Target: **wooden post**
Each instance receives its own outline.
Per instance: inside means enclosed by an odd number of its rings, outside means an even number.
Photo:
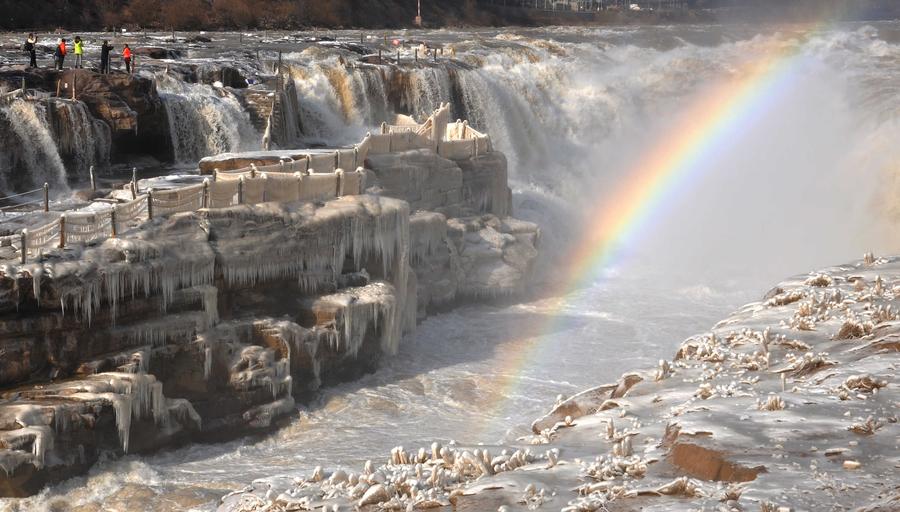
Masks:
[[[356,168],[358,167],[358,147],[354,147],[354,162],[353,167]]]
[[[25,97],[26,93],[26,80],[24,76],[22,78],[22,87],[21,85],[22,96]]]
[[[132,183],[134,187],[135,197],[139,190],[137,178],[137,171],[136,167],[133,167],[132,174]]]
[[[203,182],[201,204],[203,208],[209,208],[209,180],[207,177]]]
[[[134,181],[130,182],[130,187],[132,199],[133,200],[137,199],[137,193]]]
[[[399,66],[400,62],[400,50],[398,47],[397,54],[396,62]]]
[[[382,51],[379,47],[378,53],[379,65],[382,61]]]
[[[360,36],[360,42],[361,44],[364,43],[364,35],[361,31]]]
[[[89,169],[90,186],[92,191],[96,191],[96,184],[94,172],[94,167],[92,164]]]
[[[65,248],[66,238],[65,225],[66,215],[62,214],[59,219],[59,237],[60,241],[59,244],[59,248]]]
[[[243,195],[244,177],[240,175],[238,182],[237,197],[238,195],[238,205],[243,204]]]
[[[148,219],[153,220],[153,190],[152,188],[148,190],[146,198],[147,202]]]
[[[260,201],[264,203],[268,201],[268,178],[266,173],[262,173],[261,176],[262,181],[263,179],[263,184],[262,201]]]
[[[113,206],[110,212],[111,238],[117,238],[117,231],[116,208],[117,207]]]
[[[49,184],[45,182],[43,186],[43,211],[45,212],[49,212]]]
[[[337,197],[341,197],[342,195],[341,191],[342,192],[341,188],[342,184],[342,179],[343,173],[341,170],[337,170],[335,174],[336,174],[336,185],[335,196]]]
[[[340,152],[336,150],[335,152],[334,159],[334,169],[336,170],[340,168]]]
[[[59,97],[61,93],[61,79],[58,79],[57,84],[56,97]]]
[[[27,252],[27,235],[28,229],[23,229],[20,235],[20,261],[22,264],[26,264]]]
[[[435,48],[436,49],[432,49],[433,61],[436,62],[437,62],[437,49]]]

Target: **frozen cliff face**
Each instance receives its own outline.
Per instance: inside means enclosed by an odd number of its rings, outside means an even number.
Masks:
[[[415,278],[410,279],[408,210],[405,201],[371,196],[349,196],[325,203],[268,203],[172,215],[120,233],[120,238],[48,252],[38,262],[0,267],[0,333],[4,340],[0,362],[0,384],[19,387],[0,396],[0,464],[7,472],[0,476],[0,495],[34,494],[44,483],[87,468],[104,452],[123,453],[153,449],[196,436],[232,436],[248,429],[268,429],[293,410],[295,393],[308,398],[322,382],[337,382],[373,370],[382,353],[395,353],[415,303]],[[24,382],[48,382],[53,385],[21,386]]]

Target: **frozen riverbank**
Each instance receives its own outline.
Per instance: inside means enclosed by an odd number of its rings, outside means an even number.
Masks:
[[[457,445],[396,448],[380,461],[358,468],[329,471],[318,468],[302,477],[262,480],[224,499],[220,510],[303,510],[335,505],[425,508],[456,505],[484,511],[503,506],[513,509],[601,510],[608,506],[647,510],[687,510],[702,506],[770,510],[844,509],[893,510],[900,504],[896,480],[900,459],[897,455],[898,426],[896,373],[900,285],[900,258],[868,259],[787,280],[771,290],[762,301],[746,305],[705,334],[686,339],[672,360],[662,360],[657,368],[624,374],[619,380],[558,401],[552,411],[533,423],[534,434],[509,445]]]

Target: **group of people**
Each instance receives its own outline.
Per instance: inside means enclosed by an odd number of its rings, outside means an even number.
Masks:
[[[54,53],[55,68],[61,71],[64,67],[64,62],[68,52],[67,41],[64,37],[58,40]],[[101,47],[100,60],[100,73],[108,74],[110,70],[110,55],[114,47],[105,39]],[[24,50],[29,54],[30,60],[29,67],[37,67],[37,37],[32,32],[28,36],[24,45]],[[83,68],[84,42],[79,36],[75,36],[72,46],[72,50],[75,56],[75,68]],[[132,52],[128,44],[125,44],[122,53],[122,57],[126,68],[126,72],[130,74],[132,70],[131,64],[132,60]]]

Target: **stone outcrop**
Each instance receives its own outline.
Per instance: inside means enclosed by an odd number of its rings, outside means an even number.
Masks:
[[[139,453],[194,440],[216,439],[272,428],[295,410],[295,400],[309,400],[320,386],[345,381],[374,370],[382,356],[397,353],[402,333],[413,329],[417,319],[466,299],[509,296],[524,289],[540,235],[535,225],[508,217],[505,159],[497,153],[458,163],[425,150],[370,160],[370,195],[348,196],[322,203],[264,203],[182,213],[152,220],[106,241],[54,250],[25,265],[8,263],[0,272],[0,412],[0,496],[32,495],[46,484],[86,470],[103,454]],[[480,195],[465,193],[468,182],[485,186]],[[415,187],[400,188],[402,179],[414,181]],[[235,158],[261,164],[249,154]]]

